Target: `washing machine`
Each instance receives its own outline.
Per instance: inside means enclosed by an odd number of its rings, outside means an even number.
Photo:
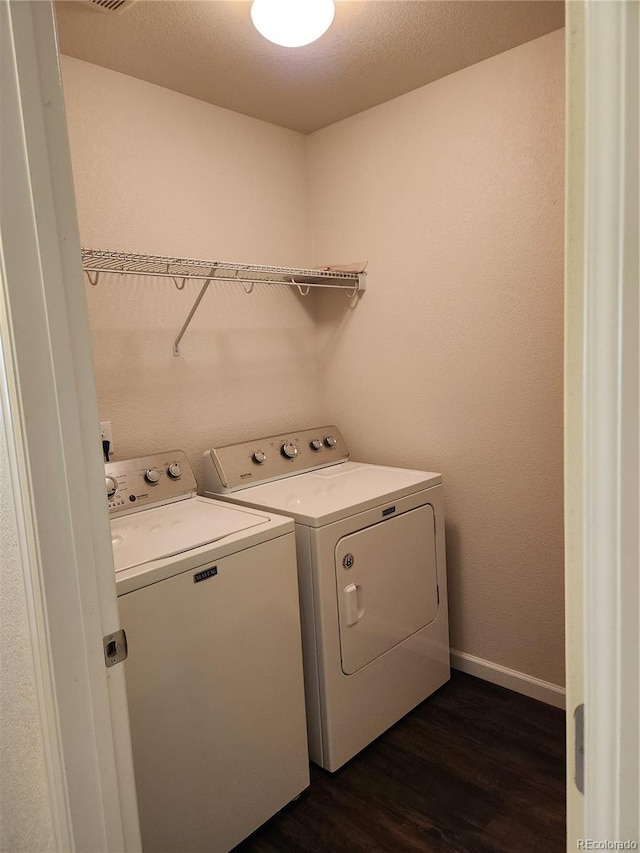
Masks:
[[[256,511],[197,496],[197,484],[184,452],[175,451],[105,464],[119,611],[128,646],[125,671],[143,847],[149,853],[227,852],[309,785],[298,590],[293,522],[270,511]],[[114,661],[124,647],[123,639],[115,636],[106,647],[107,664]]]
[[[232,504],[290,515],[295,521],[302,626],[308,738],[311,760],[330,771],[335,771],[450,678],[442,475],[350,461],[347,445],[336,425],[266,437],[205,451],[205,496],[220,496]]]

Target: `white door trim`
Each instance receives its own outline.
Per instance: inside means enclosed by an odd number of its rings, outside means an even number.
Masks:
[[[3,422],[7,431],[16,514],[20,528],[26,592],[56,844],[61,852],[140,850],[140,845],[123,667],[105,668],[101,636],[119,627],[109,529],[104,497],[104,473],[101,462],[97,410],[72,177],[58,61],[52,4],[0,1],[2,52],[2,192],[0,203],[1,310],[0,315]]]
[[[54,842],[58,851],[73,850],[73,834],[64,766],[64,756],[55,701],[55,683],[49,646],[45,601],[40,583],[38,544],[34,534],[35,523],[28,493],[23,486],[29,483],[25,468],[26,458],[20,425],[14,423],[14,414],[19,414],[15,366],[13,362],[11,349],[5,346],[9,339],[9,321],[7,309],[4,264],[0,256],[0,285],[3,297],[0,301],[0,429],[4,430],[9,470],[8,475],[15,512],[20,562],[22,566],[29,633],[30,637],[44,761]],[[0,25],[5,27],[4,10],[0,10]]]
[[[575,850],[577,840],[585,837],[582,774],[577,772],[577,752],[576,709],[584,705],[584,517],[583,506],[584,484],[583,472],[584,392],[583,364],[584,358],[584,259],[585,231],[584,189],[585,177],[584,161],[585,129],[584,117],[585,83],[584,45],[585,39],[585,2],[576,1],[566,5],[566,78],[565,241],[564,408],[565,594],[567,792],[567,850]]]
[[[639,5],[635,2],[588,2],[585,11],[585,221],[583,412],[584,471],[583,488],[584,545],[585,781],[584,814],[585,837],[601,841],[638,841],[640,805],[639,754],[639,568],[638,510],[639,476],[638,457],[639,327],[638,314],[638,103]]]

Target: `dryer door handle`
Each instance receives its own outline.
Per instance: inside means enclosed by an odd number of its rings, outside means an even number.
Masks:
[[[362,599],[361,587],[351,583],[345,587],[344,592],[345,616],[346,626],[349,627],[357,623],[362,617],[364,613],[364,609],[361,605]]]

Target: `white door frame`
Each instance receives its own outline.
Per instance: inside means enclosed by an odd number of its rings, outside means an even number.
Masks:
[[[639,379],[638,348],[639,329],[638,308],[638,93],[639,9],[637,2],[589,2],[586,9],[585,144],[585,361],[584,365],[585,529],[585,826],[587,837],[600,840],[639,841],[640,790],[639,767],[639,585],[638,490],[639,486],[638,421]]]
[[[640,705],[639,592],[639,412],[638,193],[638,122],[639,4],[633,0],[568,3],[568,123],[566,409],[567,653],[568,742],[568,850],[578,849],[578,839],[599,842],[639,842],[640,789],[639,742]],[[574,709],[584,702],[584,797],[576,791],[574,756]]]
[[[0,198],[0,299],[0,390],[21,551],[55,842],[59,851],[139,851],[140,842],[123,667],[105,668],[102,637],[119,627],[109,527],[104,496],[104,473],[101,461],[98,418],[70,158],[59,70],[53,10],[51,3],[0,1],[0,27],[2,58],[2,194]]]

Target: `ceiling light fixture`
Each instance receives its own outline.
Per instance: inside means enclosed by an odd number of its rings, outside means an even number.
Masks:
[[[299,47],[313,42],[326,32],[333,20],[335,13],[334,0],[253,0],[251,11],[251,15],[254,26],[265,38],[274,43],[286,47]]]

